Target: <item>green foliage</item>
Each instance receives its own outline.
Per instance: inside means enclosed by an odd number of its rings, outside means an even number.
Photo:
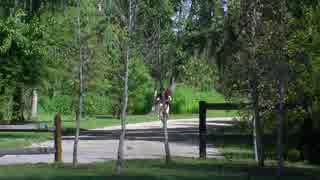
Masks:
[[[199,107],[199,101],[205,101],[213,103],[220,103],[225,102],[224,96],[214,90],[200,91],[187,86],[178,86],[175,91],[173,95],[172,108],[172,112],[177,114],[180,113],[198,113]]]
[[[212,65],[208,64],[204,59],[199,59],[194,57],[189,60],[185,66],[183,66],[182,77],[181,77],[184,84],[188,84],[192,87],[197,88],[201,90],[208,90],[213,89],[214,79],[215,75],[213,70]]]
[[[12,103],[10,97],[11,96],[7,94],[3,94],[1,95],[0,96],[0,123],[6,123],[10,120],[11,112],[11,107]]]
[[[47,69],[48,46],[44,37],[45,35],[45,26],[39,22],[37,18],[29,20],[27,24],[25,20],[24,22],[25,14],[21,11],[17,11],[14,15],[0,18],[0,64],[1,62],[0,71],[0,87],[1,91],[0,96],[5,95],[7,100],[5,103],[9,105],[12,95],[13,102],[11,107],[2,106],[0,107],[1,111],[8,111],[8,114],[12,113],[12,119],[19,120],[23,120],[24,100],[24,93],[27,88],[33,88],[39,86],[44,79]],[[6,110],[2,109],[6,107]]]
[[[50,98],[46,96],[41,96],[39,100],[40,110],[47,113],[55,113],[59,112],[63,114],[71,114],[73,111],[73,102],[72,97],[71,97],[67,95],[58,95],[51,98]]]
[[[122,86],[123,82],[121,78],[121,74],[119,72],[121,66],[120,62],[115,61],[113,64],[114,69],[109,69],[114,73],[107,74],[106,78],[112,78],[105,81],[107,82],[99,81],[95,83],[107,83],[109,86],[104,86],[91,84],[90,89],[88,89],[92,91],[87,92],[84,99],[84,113],[89,115],[100,114],[115,114],[116,112],[120,112],[121,104],[122,90]],[[129,114],[141,114],[146,113],[150,111],[152,106],[153,90],[152,88],[153,86],[152,80],[147,69],[140,59],[136,58],[132,60],[130,66],[130,73],[132,77],[129,82]],[[50,113],[59,112],[63,114],[72,114],[74,111],[74,98],[68,94],[58,94],[50,98],[47,96],[41,96],[39,102],[44,112]]]
[[[299,104],[303,109],[298,116],[311,117],[315,117],[320,111],[318,104],[319,100],[319,91],[320,57],[320,53],[319,49],[320,41],[320,23],[319,19],[320,15],[320,4],[316,1],[309,1],[303,2],[293,1],[289,3],[290,11],[294,16],[289,20],[290,30],[290,35],[288,39],[288,50],[291,62],[296,69],[296,74],[294,78],[294,82],[290,84],[288,98],[290,103],[294,104]],[[313,128],[315,129],[320,128],[317,124],[319,124],[319,119],[313,118]],[[295,109],[289,113],[297,116],[297,115]],[[301,121],[303,117],[295,123],[296,124],[302,124]],[[293,120],[291,120],[291,121],[293,125]]]
[[[136,57],[130,60],[129,73],[130,77],[128,87],[129,85],[129,94],[128,107],[129,113],[139,114],[148,112],[151,110],[153,94],[153,83],[147,68],[138,57]],[[123,80],[121,75],[119,71],[121,72],[122,65],[120,60],[120,62],[116,62],[112,63],[117,67],[112,70],[113,73],[108,76],[110,78],[109,82],[113,85],[107,89],[107,95],[110,99],[112,108],[113,115],[119,115],[121,108],[122,98]]]
[[[288,151],[287,158],[289,161],[296,162],[300,160],[301,156],[301,154],[299,150],[295,149],[291,149]]]
[[[112,111],[112,107],[111,100],[110,96],[103,94],[99,95],[95,93],[88,93],[87,95],[86,93],[84,104],[84,113],[87,115],[91,115],[106,114],[110,114]]]
[[[129,105],[128,103],[129,112],[136,114],[142,114],[150,112],[152,106],[153,100],[153,83],[148,70],[141,60],[139,59],[133,59],[133,61],[131,64],[129,74],[131,74],[131,77],[129,81]]]
[[[45,73],[45,65],[46,67],[45,59],[47,55],[47,47],[43,38],[44,36],[44,26],[40,24],[36,19],[29,24],[24,23],[21,19],[25,15],[21,12],[19,12],[14,16],[3,19],[0,19],[0,32],[1,36],[0,43],[0,59],[3,66],[1,66],[0,72],[3,73],[1,79],[5,79],[10,84],[14,85],[18,84],[29,85],[35,85],[39,83],[41,79],[43,73]]]

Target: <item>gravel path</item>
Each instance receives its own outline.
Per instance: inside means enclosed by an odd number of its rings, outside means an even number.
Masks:
[[[125,159],[158,159],[164,157],[164,146],[162,141],[163,137],[162,133],[161,124],[158,120],[154,122],[150,122],[133,124],[127,124],[127,140],[125,144]],[[103,162],[101,161],[115,160],[117,151],[120,126],[113,126],[111,127],[100,128],[81,133],[79,147],[79,162],[82,163]],[[182,120],[170,120],[168,124],[169,132],[170,149],[173,157],[198,157],[198,119],[184,119]],[[54,156],[53,154],[45,154],[41,155],[7,155],[0,158],[0,164],[12,164],[35,163],[49,163],[53,162]],[[73,138],[72,136],[65,136],[63,142],[63,162],[72,162]],[[229,126],[232,121],[232,118],[213,118],[208,119],[207,128],[213,128],[221,126]],[[213,144],[208,144],[207,146],[208,158],[223,158]],[[32,147],[53,147],[53,141],[48,141],[38,144],[33,144]]]

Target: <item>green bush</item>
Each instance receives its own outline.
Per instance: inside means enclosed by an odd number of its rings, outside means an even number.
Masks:
[[[133,58],[130,64],[130,74],[132,74],[129,79],[129,88],[128,111],[129,114],[144,114],[150,112],[152,106],[153,98],[153,81],[147,68],[140,58]],[[120,77],[119,71],[115,71],[112,75],[109,80],[110,85],[103,88],[93,90],[91,89],[85,92],[84,101],[84,114],[88,115],[103,114],[111,114],[118,115],[121,110],[121,103],[123,91],[123,81]],[[51,113],[56,112],[60,112],[64,114],[70,114],[74,111],[73,108],[73,101],[77,98],[70,95],[57,95],[51,99],[45,96],[40,96],[40,105],[41,111]]]
[[[7,94],[3,95],[0,95],[0,123],[4,124],[8,123],[8,119],[9,120],[11,115],[11,111],[12,103],[10,103],[10,96]]]
[[[172,111],[175,114],[179,114],[198,113],[198,105],[201,100],[214,103],[221,102],[225,101],[223,96],[214,90],[208,91],[201,91],[182,85],[178,85],[173,94]],[[131,85],[132,89],[129,94],[128,110],[130,114],[144,114],[150,112],[152,106],[153,98],[153,86],[149,77],[144,75],[146,73],[142,70],[142,74],[138,76],[139,78],[135,79]],[[87,92],[84,97],[84,113],[88,115],[103,114],[112,114],[114,106],[118,104],[115,102],[115,96],[111,93],[99,94],[99,92]],[[65,114],[71,114],[74,112],[73,105],[73,97],[70,95],[57,95],[52,98],[45,96],[40,96],[39,107],[41,112],[51,113],[58,112]],[[135,73],[138,74],[137,70]]]
[[[73,111],[73,106],[72,97],[68,95],[57,95],[50,99],[49,97],[45,96],[41,96],[39,100],[40,110],[45,112],[50,113],[59,112],[63,114],[71,114]]]
[[[44,112],[49,113],[59,112],[63,114],[70,114],[74,113],[74,108],[72,100],[72,96],[68,95],[59,95],[55,96],[51,99],[45,96],[40,98],[39,102],[40,106],[40,112]],[[89,93],[84,96],[84,111],[83,109],[84,114],[88,115],[101,114],[109,114],[111,111],[110,97],[102,95],[91,93]]]
[[[186,104],[186,98],[181,90],[177,88],[178,89],[174,92],[172,106],[172,113],[178,114],[183,112],[187,110],[185,110]]]
[[[287,158],[288,160],[294,162],[296,162],[300,160],[301,154],[299,150],[295,149],[291,149],[288,151]]]
[[[189,86],[203,90],[211,90],[214,84],[214,77],[216,77],[214,71],[215,67],[210,64],[204,59],[200,59],[197,57],[192,57],[188,60],[186,65],[182,67],[182,81],[184,84],[188,84]]]
[[[198,113],[199,105],[199,101],[205,101],[213,103],[218,103],[225,102],[225,100],[223,96],[216,91],[214,90],[201,91],[182,85],[178,86],[177,87],[173,94],[172,111],[174,114],[185,113]]]
[[[0,111],[0,123],[2,123],[3,122],[5,118],[4,113]]]
[[[109,97],[105,95],[101,95],[92,93],[89,93],[85,96],[84,101],[84,113],[89,115],[104,114],[108,114],[112,111],[111,106],[110,97]]]
[[[138,96],[129,98],[129,100],[132,100],[131,107],[130,105],[131,111],[130,109],[131,114],[145,114],[151,111],[151,109],[153,101],[153,94],[151,90],[147,89],[146,88],[145,94],[141,94]]]

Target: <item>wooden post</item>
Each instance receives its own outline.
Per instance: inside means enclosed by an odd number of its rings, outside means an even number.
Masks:
[[[61,117],[60,113],[57,113],[54,119],[55,126],[54,137],[55,156],[55,162],[62,162],[62,134],[61,121]]]
[[[206,140],[207,136],[206,129],[206,102],[204,101],[200,101],[199,104],[199,155],[201,159],[206,159]]]

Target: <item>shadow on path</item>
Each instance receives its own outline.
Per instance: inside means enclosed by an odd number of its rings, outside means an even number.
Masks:
[[[198,121],[186,121],[180,120],[182,121],[176,121],[173,125],[169,126],[168,130],[170,143],[182,143],[187,144],[198,145],[199,140],[199,136]],[[136,129],[127,129],[126,135],[126,139],[129,140],[154,141],[163,142],[163,129],[160,127],[152,126],[151,128],[143,127],[139,127]],[[118,140],[120,135],[120,129],[114,129],[110,130],[81,130],[80,140]],[[207,127],[208,131],[217,131],[221,128],[232,125],[236,122],[232,121],[219,121],[213,120],[208,122]],[[70,140],[74,138],[72,134],[69,136],[64,136],[63,139],[66,140]],[[209,148],[212,145],[208,144]]]

